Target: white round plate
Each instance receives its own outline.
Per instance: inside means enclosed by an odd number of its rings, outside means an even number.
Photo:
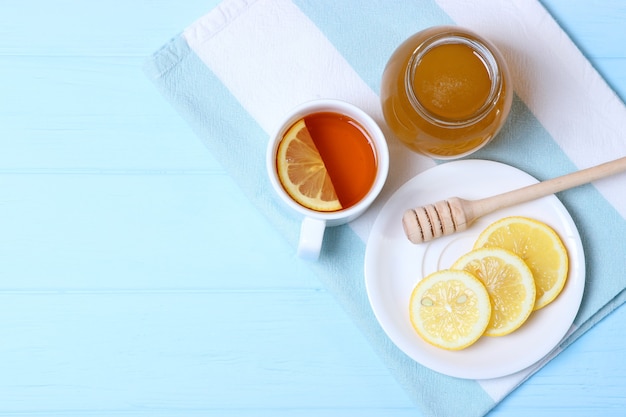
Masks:
[[[454,197],[473,200],[490,196],[535,183],[536,179],[524,172],[502,163],[480,160],[463,160],[441,164],[418,175],[399,188],[381,210],[370,233],[365,254],[365,279],[368,298],[377,319],[390,339],[411,358],[434,371],[459,378],[486,379],[509,375],[533,365],[555,349],[570,329],[580,306],[585,284],[585,264],[581,239],[573,220],[561,202],[553,195],[492,213],[479,219],[465,231],[421,244],[412,244],[405,236],[401,221],[405,209],[421,206]],[[539,311],[535,311],[522,327],[509,335],[501,337],[484,337],[468,348],[458,351],[447,351],[424,342],[414,330],[410,322],[408,310],[410,295],[414,287],[421,278],[437,270],[448,268],[457,258],[471,249],[478,234],[494,221],[512,215],[531,217],[547,223],[559,234],[568,251],[570,263],[568,280],[561,294],[550,304]]]

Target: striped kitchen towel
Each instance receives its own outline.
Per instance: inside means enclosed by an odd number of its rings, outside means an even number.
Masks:
[[[516,94],[509,120],[496,140],[471,157],[497,161],[522,169],[538,179],[546,179],[625,155],[626,108],[537,0],[418,0],[410,2],[398,0],[320,2],[316,0],[226,0],[163,46],[146,62],[146,72],[163,94],[183,116],[260,211],[295,248],[301,219],[284,207],[272,191],[265,171],[265,150],[269,135],[288,109],[314,98],[337,98],[356,104],[375,118],[387,133],[391,160],[388,182],[376,204],[363,216],[347,225],[329,229],[320,261],[309,264],[357,324],[425,416],[482,416],[571,342],[625,301],[626,233],[626,195],[622,190],[626,176],[622,175],[558,194],[581,233],[586,259],[586,283],[582,304],[569,334],[550,356],[515,374],[488,380],[461,379],[440,374],[412,360],[392,343],[374,316],[366,293],[363,264],[368,235],[384,202],[406,181],[437,164],[434,160],[408,151],[385,129],[378,94],[383,67],[396,46],[413,33],[432,25],[455,24],[469,28],[496,43],[511,67]]]

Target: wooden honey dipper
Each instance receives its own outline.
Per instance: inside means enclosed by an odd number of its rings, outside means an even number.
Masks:
[[[626,156],[618,159],[585,169],[494,196],[476,200],[466,200],[455,197],[417,208],[409,209],[404,213],[402,221],[405,234],[412,243],[423,243],[442,236],[465,230],[477,219],[497,210],[533,200],[619,173],[626,170]]]

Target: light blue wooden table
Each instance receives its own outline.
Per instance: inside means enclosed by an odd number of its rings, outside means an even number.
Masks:
[[[358,416],[416,416],[420,415],[343,311],[307,268],[294,260],[293,251],[245,199],[221,167],[140,70],[145,58],[169,39],[213,7],[217,0],[153,1],[3,0],[0,6],[0,417],[9,416]],[[621,308],[566,350],[495,409],[492,416],[626,416],[626,308]],[[541,0],[615,90],[626,100],[626,4],[621,0]]]

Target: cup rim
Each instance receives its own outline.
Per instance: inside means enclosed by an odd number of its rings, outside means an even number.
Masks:
[[[266,166],[271,183],[276,192],[286,204],[304,216],[329,221],[354,218],[359,215],[369,207],[380,193],[387,179],[389,168],[389,151],[385,136],[378,124],[372,117],[359,107],[347,101],[336,99],[315,99],[301,104],[293,108],[282,120],[269,138],[266,155]],[[275,162],[275,158],[279,143],[287,129],[298,120],[309,114],[326,111],[340,113],[352,118],[360,124],[368,133],[376,153],[377,163],[376,179],[365,197],[355,204],[348,208],[331,212],[322,212],[307,208],[294,201],[285,190],[279,180]]]

